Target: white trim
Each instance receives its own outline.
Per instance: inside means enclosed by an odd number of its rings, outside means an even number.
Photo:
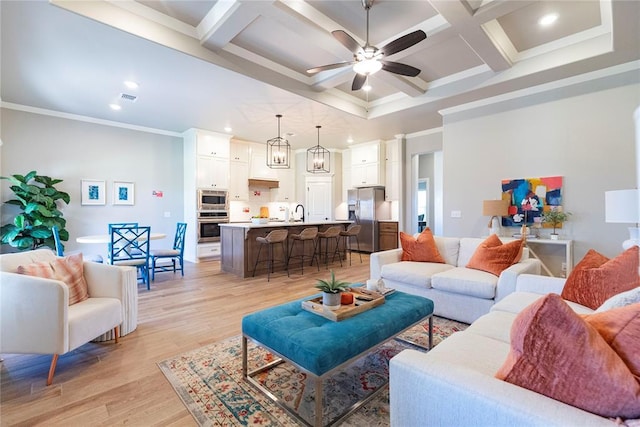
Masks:
[[[443,127],[438,127],[436,128],[428,129],[405,135],[405,140],[422,136],[434,134],[443,132]]]
[[[41,108],[22,105],[8,102],[0,101],[0,107],[20,111],[62,118],[103,125],[157,134],[182,138],[183,134],[176,132],[159,129],[128,124],[109,120],[99,119],[91,117],[45,109]]]
[[[637,60],[604,69],[594,71],[551,82],[540,85],[518,90],[472,102],[444,109],[437,111],[443,116],[458,113],[483,107],[527,96],[538,94],[594,80],[601,78],[613,76],[640,69],[640,60]]]

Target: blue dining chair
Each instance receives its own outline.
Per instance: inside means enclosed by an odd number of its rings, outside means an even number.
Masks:
[[[187,223],[177,223],[176,231],[172,249],[159,249],[150,251],[152,281],[155,281],[155,272],[177,271],[176,266],[176,260],[179,264],[179,269],[183,277],[184,275],[184,261],[183,257]],[[156,262],[161,259],[170,259],[172,264],[171,266],[167,265],[157,265]]]
[[[64,256],[64,247],[61,241],[60,237],[59,228],[56,226],[52,226],[51,230],[53,235],[55,246],[56,255],[60,257]],[[101,255],[97,254],[85,255],[83,252],[83,259],[88,260],[92,262],[103,263],[103,259]]]
[[[148,290],[150,290],[149,261],[150,226],[110,226],[110,241],[109,245],[110,249],[109,260],[111,265],[128,266],[135,266],[141,274],[141,278],[146,285]]]

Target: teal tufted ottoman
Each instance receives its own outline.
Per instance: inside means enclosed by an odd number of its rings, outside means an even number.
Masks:
[[[385,303],[348,319],[336,322],[302,309],[301,304],[306,298],[283,304],[245,316],[242,321],[243,376],[297,419],[307,425],[312,425],[283,404],[256,380],[252,377],[285,360],[293,364],[314,379],[315,387],[315,427],[323,426],[322,419],[323,396],[322,385],[325,376],[351,362],[407,329],[429,317],[429,348],[432,343],[432,318],[434,303],[429,299],[396,291],[386,297]],[[281,359],[249,372],[247,364],[247,342],[248,338],[275,354]],[[330,424],[340,421],[384,388],[380,387],[364,401],[358,402]]]

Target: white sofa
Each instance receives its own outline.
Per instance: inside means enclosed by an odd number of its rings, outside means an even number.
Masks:
[[[18,266],[55,259],[56,254],[47,248],[31,251],[0,255],[0,353],[53,354],[47,384],[51,384],[59,355],[66,353],[94,339],[104,333],[112,330],[117,342],[117,329],[123,321],[123,302],[131,283],[136,284],[135,268],[125,268],[85,261],[83,265],[84,276],[88,286],[89,299],[69,306],[69,289],[64,282],[16,273]]]
[[[425,297],[434,301],[434,314],[466,323],[470,323],[489,311],[493,304],[514,291],[518,275],[525,273],[540,274],[540,261],[529,257],[528,249],[524,248],[520,261],[503,271],[499,277],[487,272],[465,268],[476,249],[485,239],[479,238],[460,238],[435,236],[435,243],[446,264],[438,263],[401,261],[402,248],[373,253],[370,259],[370,279],[383,279],[385,286],[404,292]],[[503,242],[514,240],[502,238]]]
[[[437,426],[489,426],[493,427],[510,426],[563,426],[611,426],[615,424],[609,420],[563,403],[526,389],[495,378],[495,374],[505,361],[510,349],[510,329],[515,318],[521,310],[547,293],[561,293],[566,279],[524,274],[518,277],[516,292],[509,295],[492,307],[490,312],[477,320],[465,331],[453,334],[427,353],[410,350],[403,351],[390,361],[390,411],[391,425],[400,427]],[[568,302],[575,312],[589,315],[593,310],[575,303]]]

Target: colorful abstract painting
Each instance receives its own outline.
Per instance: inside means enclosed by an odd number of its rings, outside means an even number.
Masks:
[[[555,209],[561,209],[562,203],[562,189],[563,177],[559,176],[552,177],[530,178],[519,179],[502,180],[502,200],[509,200],[509,215],[502,218],[502,225],[520,227],[525,221],[527,225],[536,223],[540,224],[540,216],[543,211]]]

